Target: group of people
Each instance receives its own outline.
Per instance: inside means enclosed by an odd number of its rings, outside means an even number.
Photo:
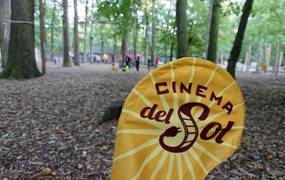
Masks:
[[[129,71],[130,67],[131,69],[132,61],[132,60],[128,55],[125,59],[125,64],[124,62],[123,69],[121,69],[125,72]],[[135,65],[137,71],[139,71],[140,62],[140,58],[141,57],[137,56],[135,61],[133,62]]]

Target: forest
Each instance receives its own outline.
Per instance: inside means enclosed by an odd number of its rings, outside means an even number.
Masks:
[[[281,33],[284,29],[282,20],[284,1],[268,1],[258,0],[253,6],[253,1],[225,1],[219,0],[211,2],[194,0],[189,2],[157,1],[142,0],[134,1],[93,1],[89,0],[83,1],[51,1],[45,0],[29,4],[31,12],[34,12],[34,17],[27,16],[27,20],[33,21],[34,27],[34,38],[34,47],[42,53],[42,71],[44,75],[46,62],[52,62],[62,58],[65,67],[82,63],[95,63],[96,59],[100,60],[109,59],[123,63],[128,52],[133,59],[139,57],[143,60],[143,64],[156,65],[155,59],[159,59],[162,64],[183,56],[203,57],[217,63],[225,65],[230,73],[234,75],[235,63],[239,62],[246,66],[247,71],[255,67],[256,72],[260,69],[278,72],[283,64],[283,55],[284,41]],[[14,32],[9,23],[5,22],[1,24],[2,39],[1,44],[1,57],[2,67],[10,62],[5,60],[8,55],[8,49],[9,31]],[[11,8],[8,1],[3,1],[1,6],[3,7],[1,16],[5,19],[11,14]],[[26,11],[16,11],[15,18],[24,16]],[[12,25],[26,24],[15,21]],[[6,76],[5,71],[1,75],[10,77],[9,72]],[[10,45],[14,41],[10,40]],[[264,27],[265,23],[269,25]],[[243,65],[238,67],[242,69]]]
[[[284,179],[285,157],[284,132],[285,78],[285,19],[285,0],[127,0],[0,0],[0,7],[0,179],[31,179],[110,179],[116,132],[116,126],[125,100],[137,83],[147,75],[166,65],[184,57],[203,58],[226,70],[237,82],[244,97],[246,110],[244,130],[241,146],[233,156],[211,171],[206,179]],[[176,90],[173,85],[166,90],[172,93]],[[219,97],[217,92],[213,98]],[[163,94],[161,90],[157,95]],[[211,98],[210,94],[206,99]]]

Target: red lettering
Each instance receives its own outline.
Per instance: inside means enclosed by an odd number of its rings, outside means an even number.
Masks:
[[[226,127],[224,128],[222,128],[222,125],[220,123],[214,122],[209,123],[202,131],[200,135],[200,138],[204,140],[209,140],[215,137],[216,137],[215,142],[219,144],[223,143],[224,141],[222,140],[226,133],[231,130],[232,127],[234,123],[233,121],[229,121]],[[210,131],[214,129],[215,128],[214,132],[210,135],[208,134]],[[216,126],[217,126],[216,129],[215,126]]]
[[[213,90],[210,97],[210,101],[213,101],[214,100],[218,102],[217,105],[221,105],[220,104],[222,100],[222,96],[219,96],[219,97],[215,95],[214,91]]]
[[[229,121],[226,127],[225,128],[220,130],[220,134],[217,136],[216,141],[216,142],[220,144],[224,142],[222,139],[227,132],[230,131],[234,123],[233,121]]]
[[[188,89],[182,82],[180,85],[180,93],[183,93],[185,90],[189,95],[191,92],[192,83],[189,83],[188,85]]]
[[[215,122],[212,122],[208,124],[202,131],[200,135],[201,139],[205,140],[209,140],[215,137],[219,131],[222,127],[219,123]],[[207,134],[216,126],[219,126],[215,129],[214,133],[213,133],[210,135]]]
[[[146,107],[141,110],[140,115],[142,118],[146,118],[150,120],[154,120],[160,122],[166,122],[164,123],[168,124],[170,123],[170,119],[174,110],[174,109],[171,108],[168,112],[166,112],[162,110],[155,112],[158,106],[159,105],[155,104],[151,107]]]
[[[176,82],[174,80],[172,83],[172,88],[174,93],[176,93]]]
[[[225,109],[229,112],[226,114],[230,114],[233,108],[233,104],[231,102],[227,102],[222,108],[223,109]]]
[[[169,93],[169,90],[168,89],[162,90],[159,88],[162,86],[167,86],[167,82],[161,82],[159,83],[155,83],[155,87],[158,95],[165,94]]]
[[[159,105],[155,104],[151,107],[146,107],[141,110],[140,115],[142,118],[147,118],[151,120],[155,119],[154,113],[156,109],[158,106]]]
[[[207,91],[207,87],[200,85],[198,85],[196,91],[196,95],[201,97],[205,97],[207,96],[203,94],[206,89]]]

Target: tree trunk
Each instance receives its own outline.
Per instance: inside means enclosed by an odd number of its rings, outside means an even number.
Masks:
[[[87,38],[87,34],[88,18],[88,0],[86,0],[85,11],[85,20],[84,29],[84,33],[83,42],[84,40],[83,45],[83,56],[82,63],[85,63],[86,61],[86,53],[87,41],[86,36]]]
[[[156,19],[155,15],[156,17],[155,10],[155,0],[152,0],[152,27],[151,42],[151,64],[156,64],[155,61],[155,17]]]
[[[51,55],[50,60],[53,61],[54,61],[54,37],[55,21],[56,5],[56,0],[53,0],[53,9],[52,13],[51,28]]]
[[[101,55],[103,58],[104,50],[104,41],[103,28],[103,24],[101,24],[100,29],[101,45]]]
[[[64,52],[63,63],[63,67],[71,67],[71,64],[69,54],[69,33],[68,16],[68,0],[62,0],[63,12],[62,25],[63,23],[63,42]]]
[[[95,63],[94,59],[93,48],[93,37],[90,32],[90,48],[89,46],[90,52],[90,64]]]
[[[43,0],[39,0],[39,4],[40,18],[40,38],[41,52],[42,68],[42,74],[46,74],[46,59],[47,61],[45,50],[46,41],[46,37],[45,20],[45,6]]]
[[[268,69],[270,65],[271,55],[271,43],[269,43],[267,48],[266,49],[266,56],[265,63]]]
[[[275,75],[278,75],[279,66],[280,54],[280,43],[278,40],[276,44],[276,48],[275,63],[275,68],[274,69]]]
[[[187,23],[187,19],[186,12],[187,4],[186,0],[177,0],[176,3],[176,16],[177,34],[177,58],[179,58],[188,56],[188,38]]]
[[[218,35],[219,27],[219,16],[221,7],[220,2],[222,0],[211,0],[210,3],[209,13],[208,26],[208,33],[207,38],[208,38],[206,46],[206,56],[207,60],[209,60],[215,63],[216,62],[217,54]]]
[[[173,59],[174,43],[175,42],[171,42],[170,51],[170,61],[174,60]]]
[[[144,56],[145,56],[144,64],[147,64],[148,60],[148,53],[149,45],[148,47],[149,43],[148,31],[149,29],[149,18],[147,10],[145,8],[145,18],[146,22],[145,31],[145,52]]]
[[[123,31],[122,40],[122,44],[121,48],[122,54],[122,65],[126,64],[125,63],[126,54],[127,48],[127,32],[125,31]]]
[[[165,42],[164,49],[164,62],[166,65],[167,61],[167,44]]]
[[[248,56],[246,63],[246,71],[248,72],[250,70],[251,58],[252,58],[251,55],[251,45],[248,50],[248,54],[247,52]]]
[[[79,66],[79,41],[78,26],[78,15],[77,4],[77,0],[74,0],[74,44],[73,42],[74,48],[74,55],[73,59],[74,63],[75,66]]]
[[[263,50],[261,44],[262,43],[260,43],[258,51],[258,57],[256,69],[256,72],[259,73],[259,68],[261,64],[263,55]]]
[[[169,6],[168,10],[166,24],[167,22],[166,27],[166,31],[169,32],[170,31],[170,27],[171,27],[169,23],[169,19],[171,18],[171,10],[172,4],[170,0],[169,2]],[[164,63],[167,63],[167,53],[168,49],[167,49],[169,42],[170,41],[165,41],[164,47],[165,55],[165,59]]]
[[[0,8],[1,6],[0,17],[1,22],[0,25],[0,47],[1,53],[0,51],[1,57],[0,56],[1,61],[1,65],[2,69],[4,67],[7,60],[9,43],[10,31],[10,24],[8,21],[10,20],[11,14],[11,1],[9,0],[0,0]]]
[[[118,54],[117,45],[117,37],[115,33],[113,36],[113,53],[114,59],[115,61],[118,57],[117,52]]]
[[[94,30],[93,26],[92,28],[93,24],[92,22],[91,25],[90,36],[89,34],[90,40],[89,48],[90,52],[90,64],[94,63],[96,62],[92,59],[94,59],[93,48],[93,28]]]
[[[280,69],[282,64],[283,58],[283,51],[281,51],[279,55],[279,62],[277,66],[276,75],[278,75],[279,67]]]
[[[137,58],[137,53],[136,55],[137,49],[137,39],[138,33],[137,29],[138,23],[137,14],[135,17],[134,29],[133,36],[133,49],[134,53],[133,51],[134,55],[134,60],[138,59]]]
[[[34,0],[12,0],[11,3],[12,12],[11,17],[12,21],[11,22],[11,28],[9,48],[8,55],[7,63],[2,72],[1,73],[1,77],[4,78],[23,79],[34,78],[40,76],[41,74],[38,69],[35,58],[34,41],[35,43],[34,34]]]
[[[243,39],[247,24],[248,18],[251,12],[252,6],[254,0],[246,0],[242,12],[242,14],[239,26],[238,31],[236,35],[234,43],[232,48],[228,62],[227,70],[235,79],[235,68],[241,51]]]
[[[93,26],[94,24],[91,19],[91,25],[90,23],[91,28],[89,38],[90,36],[90,63],[95,63],[94,59],[93,48],[93,39],[94,41],[93,35],[93,31],[94,27]],[[94,9],[95,7],[94,0],[92,4],[91,15],[95,14],[94,13]]]

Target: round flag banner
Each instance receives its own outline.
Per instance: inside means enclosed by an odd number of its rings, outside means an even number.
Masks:
[[[138,83],[129,95],[125,102],[118,124],[115,149],[113,161],[111,180],[134,179],[193,179],[204,179],[209,172],[216,166],[232,155],[239,146],[244,124],[244,101],[239,87],[236,81],[223,69],[217,65],[205,60],[194,58],[184,58],[173,61],[162,66],[150,73],[142,80]]]

